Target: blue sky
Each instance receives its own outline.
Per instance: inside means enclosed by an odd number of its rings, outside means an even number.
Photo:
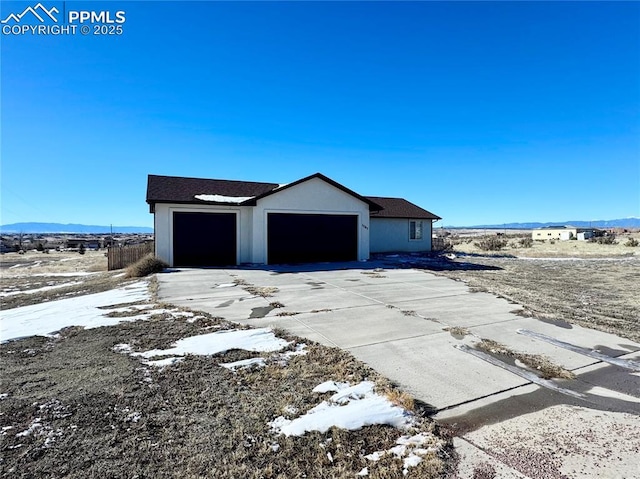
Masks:
[[[143,2],[42,2],[45,7],[62,10],[125,11],[122,35],[1,35],[1,224],[25,221],[152,226],[145,199],[147,173],[285,183],[319,171],[363,195],[401,196],[443,217],[445,225],[500,224],[509,222],[608,219],[640,215],[640,3],[634,2]],[[1,19],[38,2],[1,2]]]

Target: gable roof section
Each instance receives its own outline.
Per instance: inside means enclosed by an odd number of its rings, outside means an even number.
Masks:
[[[308,176],[291,183],[282,186],[257,196],[251,200],[246,202],[247,205],[255,205],[257,201],[272,194],[276,194],[282,191],[315,178],[321,179],[323,181],[362,201],[368,205],[371,211],[376,211],[381,209],[381,206],[376,203],[368,197],[364,197],[320,173],[315,173],[315,174]]]
[[[148,180],[146,201],[151,205],[152,213],[154,203],[222,204],[229,204],[222,201],[206,201],[197,199],[195,195],[206,195],[230,197],[254,197],[273,190],[279,186],[278,184],[241,181],[209,179],[177,177],[169,176],[149,175]]]
[[[366,203],[369,207],[371,217],[392,218],[407,218],[439,220],[438,216],[402,198],[397,198],[362,196],[320,173],[314,174],[285,185],[280,185],[276,183],[266,183],[243,181],[152,175],[148,175],[147,195],[146,200],[153,214],[156,203],[247,205],[251,206],[256,205],[258,200],[313,179],[317,178]]]
[[[370,216],[373,218],[408,218],[419,219],[440,220],[440,217],[402,198],[374,197],[368,196],[367,198],[372,201],[381,206],[383,209],[379,211],[372,211]]]

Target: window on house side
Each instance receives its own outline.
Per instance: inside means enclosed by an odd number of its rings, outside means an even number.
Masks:
[[[412,220],[411,219],[409,223],[410,235],[410,240],[422,240],[423,236],[422,223],[422,221]]]

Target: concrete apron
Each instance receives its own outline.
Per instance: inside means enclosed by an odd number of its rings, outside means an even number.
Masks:
[[[554,344],[518,333],[522,329],[542,334],[579,347],[622,358],[639,359],[640,345],[613,335],[561,322],[546,322],[514,314],[521,307],[487,293],[471,293],[465,284],[413,269],[361,269],[359,264],[354,268],[329,270],[316,269],[280,270],[230,269],[190,269],[158,275],[160,297],[162,301],[205,311],[232,321],[259,327],[281,327],[295,335],[346,350],[401,386],[435,413],[435,418],[458,430],[461,455],[472,461],[482,457],[475,446],[461,444],[474,430],[561,405],[639,415],[640,411],[640,374],[598,360]],[[576,380],[553,380],[555,387],[575,392],[580,398],[532,384],[528,379],[466,352],[459,345],[473,346],[480,338],[494,340],[515,351],[544,355],[578,375]],[[253,295],[237,282],[264,288],[277,288],[270,298]],[[464,336],[447,330],[451,327],[465,328],[469,333]],[[274,301],[285,307],[272,308]],[[289,316],[275,316],[283,313],[297,313]],[[499,477],[522,477],[515,474]]]

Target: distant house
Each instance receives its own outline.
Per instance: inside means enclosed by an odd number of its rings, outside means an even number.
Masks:
[[[579,228],[571,226],[550,226],[541,228],[532,230],[532,238],[535,240],[570,240],[574,239],[581,240],[586,240],[597,235],[598,230],[591,228]]]
[[[146,200],[154,217],[156,255],[173,266],[214,266],[247,263],[267,264],[367,260],[371,253],[431,251],[432,222],[439,217],[401,198],[365,197],[321,174],[317,173],[288,184],[281,184],[149,175]]]

